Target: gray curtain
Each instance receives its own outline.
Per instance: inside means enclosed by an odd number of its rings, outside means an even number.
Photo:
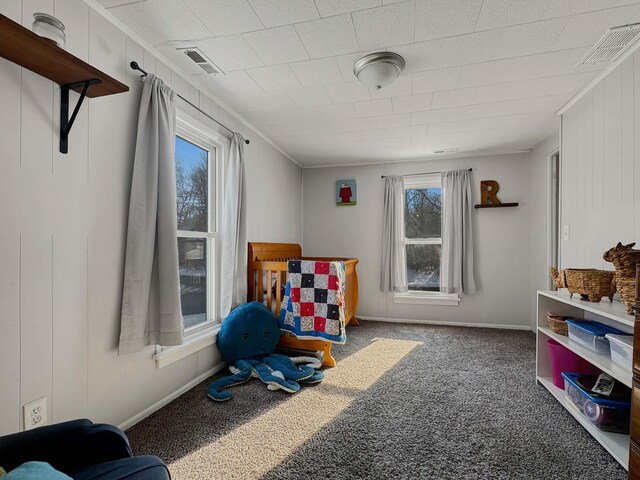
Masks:
[[[246,278],[242,274],[245,258],[238,253],[244,251],[241,247],[246,242],[242,237],[243,228],[241,228],[244,166],[244,138],[236,132],[232,137],[226,171],[222,220],[222,255],[221,278],[221,315],[224,319],[233,308],[246,301]]]
[[[181,310],[177,239],[176,193],[174,148],[175,144],[175,113],[174,92],[159,79],[150,74],[145,79],[141,98],[130,200],[126,250],[119,350],[120,354],[137,352],[148,345],[180,345],[183,341],[183,324]]]
[[[472,210],[471,184],[470,173],[467,169],[442,173],[443,201],[443,213],[441,263],[441,291],[445,293],[464,293],[473,294],[476,290],[474,276],[473,253]]]
[[[402,176],[388,176],[385,178],[384,195],[382,253],[380,288],[381,292],[407,292],[406,257],[404,243],[404,182]]]

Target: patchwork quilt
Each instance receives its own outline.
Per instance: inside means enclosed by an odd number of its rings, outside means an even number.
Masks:
[[[288,265],[288,280],[286,284],[284,297],[282,301],[279,320],[281,329],[293,333],[297,338],[321,340],[342,344],[346,342],[344,302],[345,276],[345,264],[341,261],[335,261],[289,260]]]

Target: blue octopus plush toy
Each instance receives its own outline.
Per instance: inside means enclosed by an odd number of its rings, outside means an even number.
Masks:
[[[281,389],[289,393],[294,393],[300,390],[300,383],[318,383],[324,379],[324,374],[312,367],[320,367],[320,360],[308,357],[291,358],[287,356],[274,353],[280,337],[280,328],[274,315],[260,302],[252,302],[240,306],[233,310],[223,322],[218,334],[217,345],[223,358],[228,364],[233,375],[221,378],[212,383],[207,390],[208,397],[216,401],[229,400],[233,395],[224,389],[247,382],[251,377],[256,377],[266,384],[271,391]],[[312,365],[295,365],[306,361]]]

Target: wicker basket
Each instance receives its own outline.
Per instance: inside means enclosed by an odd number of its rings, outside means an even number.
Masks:
[[[580,294],[583,299],[587,299],[592,302],[600,302],[601,298],[606,296],[612,301],[616,289],[615,276],[615,272],[595,269],[565,269],[560,272],[555,268],[551,267],[550,271],[554,284],[558,288],[567,288],[572,298],[574,293]]]
[[[550,328],[554,333],[565,336],[568,336],[568,326],[566,320],[573,317],[563,316],[557,315],[552,313],[548,313],[548,317],[547,317]]]
[[[606,251],[603,256],[605,260],[613,263],[615,267],[616,281],[618,291],[622,300],[626,305],[628,314],[633,314],[632,308],[635,303],[635,285],[636,265],[640,263],[640,250],[633,250],[634,243],[623,245],[619,242],[616,246]]]

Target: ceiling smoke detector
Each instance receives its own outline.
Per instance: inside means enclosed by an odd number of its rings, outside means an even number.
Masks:
[[[617,27],[609,29],[581,60],[578,64],[598,64],[612,61],[636,41],[640,36],[640,23]]]
[[[384,87],[391,85],[402,72],[405,66],[405,62],[404,58],[397,54],[390,52],[377,52],[365,56],[361,58],[354,64],[353,71],[357,79],[368,86],[379,90]]]
[[[184,54],[201,68],[208,74],[213,75],[223,74],[222,70],[209,59],[205,55],[199,48],[195,47],[178,47],[175,49],[184,53]]]

